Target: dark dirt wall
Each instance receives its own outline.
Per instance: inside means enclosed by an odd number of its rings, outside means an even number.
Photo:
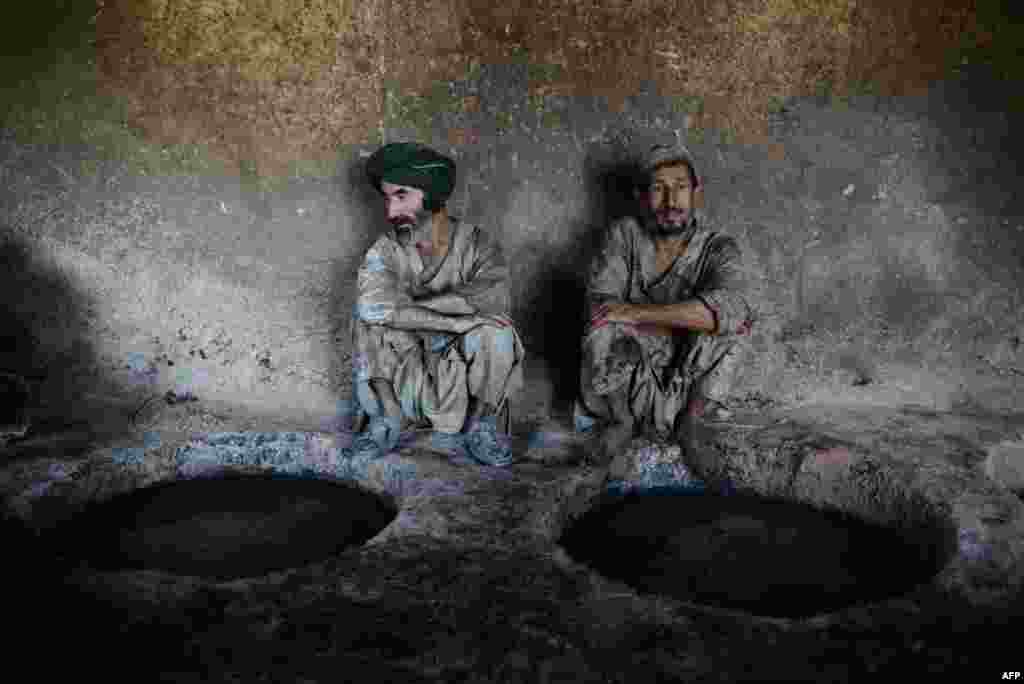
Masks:
[[[273,55],[287,55],[285,32],[310,30],[296,22],[268,26],[236,13],[278,47],[260,62],[237,49],[229,65],[156,39],[160,34],[126,31],[153,3],[106,2],[96,20],[96,93],[124,104],[125,125],[154,153],[186,144],[223,163],[221,173],[140,171],[139,158],[110,156],[89,167],[90,145],[37,140],[8,123],[3,134],[3,206],[9,337],[42,342],[10,345],[5,363],[55,378],[73,373],[89,391],[148,393],[184,383],[204,395],[329,410],[349,393],[348,325],[357,260],[381,227],[380,209],[361,175],[362,160],[382,141],[420,139],[455,157],[460,169],[452,211],[498,234],[513,262],[514,315],[540,368],[527,374],[554,382],[525,405],[540,413],[574,393],[583,272],[610,218],[632,211],[628,189],[635,157],[656,139],[682,139],[696,152],[708,180],[707,209],[712,219],[740,239],[758,276],[751,297],[759,313],[752,356],[739,392],[749,403],[838,400],[1012,409],[1018,405],[1024,323],[1018,314],[1024,211],[1016,187],[1021,114],[1003,62],[975,63],[969,50],[1002,45],[1000,35],[977,30],[973,3],[914,3],[899,12],[894,4],[824,0],[687,4],[670,13],[668,3],[522,3],[511,9],[436,1],[345,5],[337,55],[315,62],[273,67]],[[60,329],[41,322],[56,310],[48,300],[69,302]],[[50,380],[48,397],[62,397],[65,380]],[[57,345],[65,362],[42,352]]]

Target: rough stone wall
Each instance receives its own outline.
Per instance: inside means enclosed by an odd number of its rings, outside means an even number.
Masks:
[[[114,163],[95,179],[68,179],[61,169],[80,152],[4,137],[4,257],[18,296],[4,300],[10,315],[3,369],[25,368],[49,381],[47,396],[58,399],[74,392],[162,391],[179,384],[195,386],[199,394],[329,410],[349,393],[348,325],[357,260],[381,227],[380,209],[361,176],[361,161],[383,140],[418,139],[456,157],[460,171],[452,211],[499,234],[514,266],[514,313],[532,352],[543,358],[561,399],[573,394],[576,378],[583,273],[609,219],[634,210],[628,189],[635,157],[654,140],[679,138],[694,148],[708,180],[707,209],[714,220],[741,240],[757,273],[755,352],[740,389],[751,402],[864,398],[936,406],[1016,407],[1024,323],[1019,314],[1022,207],[1013,187],[1019,172],[1017,116],[1006,109],[1007,88],[968,71],[926,88],[946,53],[913,35],[950,36],[972,21],[961,3],[922,3],[929,11],[896,11],[890,4],[836,0],[736,0],[730,3],[600,3],[526,2],[504,5],[447,1],[339,4],[337,53],[291,66],[279,37],[302,24],[268,25],[258,13],[248,19],[276,49],[257,59],[237,41],[220,45],[235,61],[219,62],[200,50],[181,50],[157,34],[127,30],[175,3],[106,1],[97,19],[99,71],[104,88],[128,101],[128,118],[158,142],[195,142],[241,170],[235,178],[147,178]],[[288,178],[281,170],[312,161],[329,157],[334,170],[320,179]],[[210,2],[176,5],[233,8],[237,14],[263,5]],[[878,75],[883,63],[895,66],[870,89],[857,84]]]

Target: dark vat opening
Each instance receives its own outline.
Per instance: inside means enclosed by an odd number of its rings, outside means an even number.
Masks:
[[[370,539],[394,519],[397,511],[379,496],[346,484],[314,479],[269,475],[252,475],[179,481],[143,488],[90,506],[55,531],[64,559],[102,570],[152,569],[223,580],[260,575],[318,561]]]
[[[935,577],[955,551],[951,532],[940,527],[903,529],[884,527],[835,511],[823,511],[797,502],[744,495],[629,494],[606,498],[569,527],[559,542],[572,557],[610,578],[623,581],[639,591],[766,616],[797,618],[833,611],[856,603],[880,601],[902,595]]]

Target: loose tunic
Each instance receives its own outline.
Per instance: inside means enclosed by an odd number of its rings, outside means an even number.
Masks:
[[[487,323],[462,333],[457,316],[484,315],[508,315],[510,307],[507,266],[499,245],[478,227],[450,219],[448,252],[440,259],[421,255],[416,236],[395,228],[378,239],[367,252],[358,274],[358,294],[353,326],[355,395],[362,411],[373,416],[381,405],[371,381],[389,382],[407,419],[428,423],[439,432],[460,432],[471,396],[500,410],[522,383],[523,345],[514,327]],[[435,319],[429,312],[446,315],[437,329],[416,328],[416,311]],[[397,312],[406,309],[399,324]]]
[[[704,303],[716,318],[715,333],[676,328],[671,336],[646,333],[636,326],[612,323],[585,330],[583,341],[583,366],[581,370],[581,397],[575,413],[586,423],[597,419],[614,420],[626,417],[611,415],[610,394],[623,391],[634,420],[651,426],[659,433],[668,433],[689,400],[697,396],[722,401],[728,396],[754,316],[743,294],[747,283],[739,249],[734,239],[697,225],[685,249],[663,273],[657,273],[655,237],[635,219],[626,217],[611,225],[606,245],[591,267],[587,288],[588,321],[602,303],[618,303],[668,305],[696,299]]]

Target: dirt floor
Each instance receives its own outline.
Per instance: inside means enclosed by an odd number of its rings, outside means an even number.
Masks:
[[[888,548],[877,536],[859,546],[837,541],[858,531],[827,511],[807,520],[805,507],[766,515],[739,498],[725,500],[727,511],[697,515],[690,497],[642,499],[659,510],[648,519],[617,523],[657,537],[673,514],[692,521],[646,558],[613,534],[604,536],[605,552],[632,567],[625,582],[577,560],[558,544],[564,530],[602,498],[608,472],[573,464],[587,446],[551,423],[547,439],[519,440],[520,462],[507,470],[456,465],[420,437],[356,478],[359,484],[396,502],[399,515],[369,543],[291,570],[227,582],[159,571],[101,570],[68,561],[47,535],[38,536],[15,518],[4,523],[15,563],[5,564],[7,591],[34,598],[9,616],[19,627],[16,653],[27,657],[59,644],[65,657],[97,668],[111,648],[133,654],[137,674],[148,681],[288,682],[387,681],[401,682],[858,681],[880,673],[978,677],[1017,667],[995,638],[1021,625],[1020,554],[1024,537],[1024,504],[983,475],[984,452],[990,445],[1019,436],[1024,419],[943,413],[918,409],[834,405],[744,416],[733,426],[718,426],[706,444],[730,464],[740,493],[809,501],[840,486],[832,500],[849,510],[864,504],[867,517],[934,515],[948,523],[954,546],[937,576],[889,597],[861,597],[808,618],[769,617],[708,602],[684,589],[695,565],[718,546],[692,543],[691,537],[731,528],[721,552],[748,555],[714,580],[712,589],[738,583],[750,599],[777,573],[785,573],[786,559],[762,557],[764,540],[788,534],[806,550],[790,559],[791,576],[823,594],[840,586],[843,571],[891,579],[891,563],[906,571],[915,546],[928,548],[928,535]],[[194,403],[165,406],[151,415],[146,430],[160,435],[137,466],[111,466],[110,435],[81,436],[80,450],[56,449],[61,439],[74,440],[68,427],[15,444],[5,451],[4,492],[33,522],[62,520],[78,503],[174,478],[173,452],[189,438],[178,429],[183,421],[202,421],[220,431],[303,429],[303,424]],[[917,493],[902,508],[886,509],[879,484]],[[845,500],[842,483],[866,483]],[[859,505],[855,492],[870,493]]]

